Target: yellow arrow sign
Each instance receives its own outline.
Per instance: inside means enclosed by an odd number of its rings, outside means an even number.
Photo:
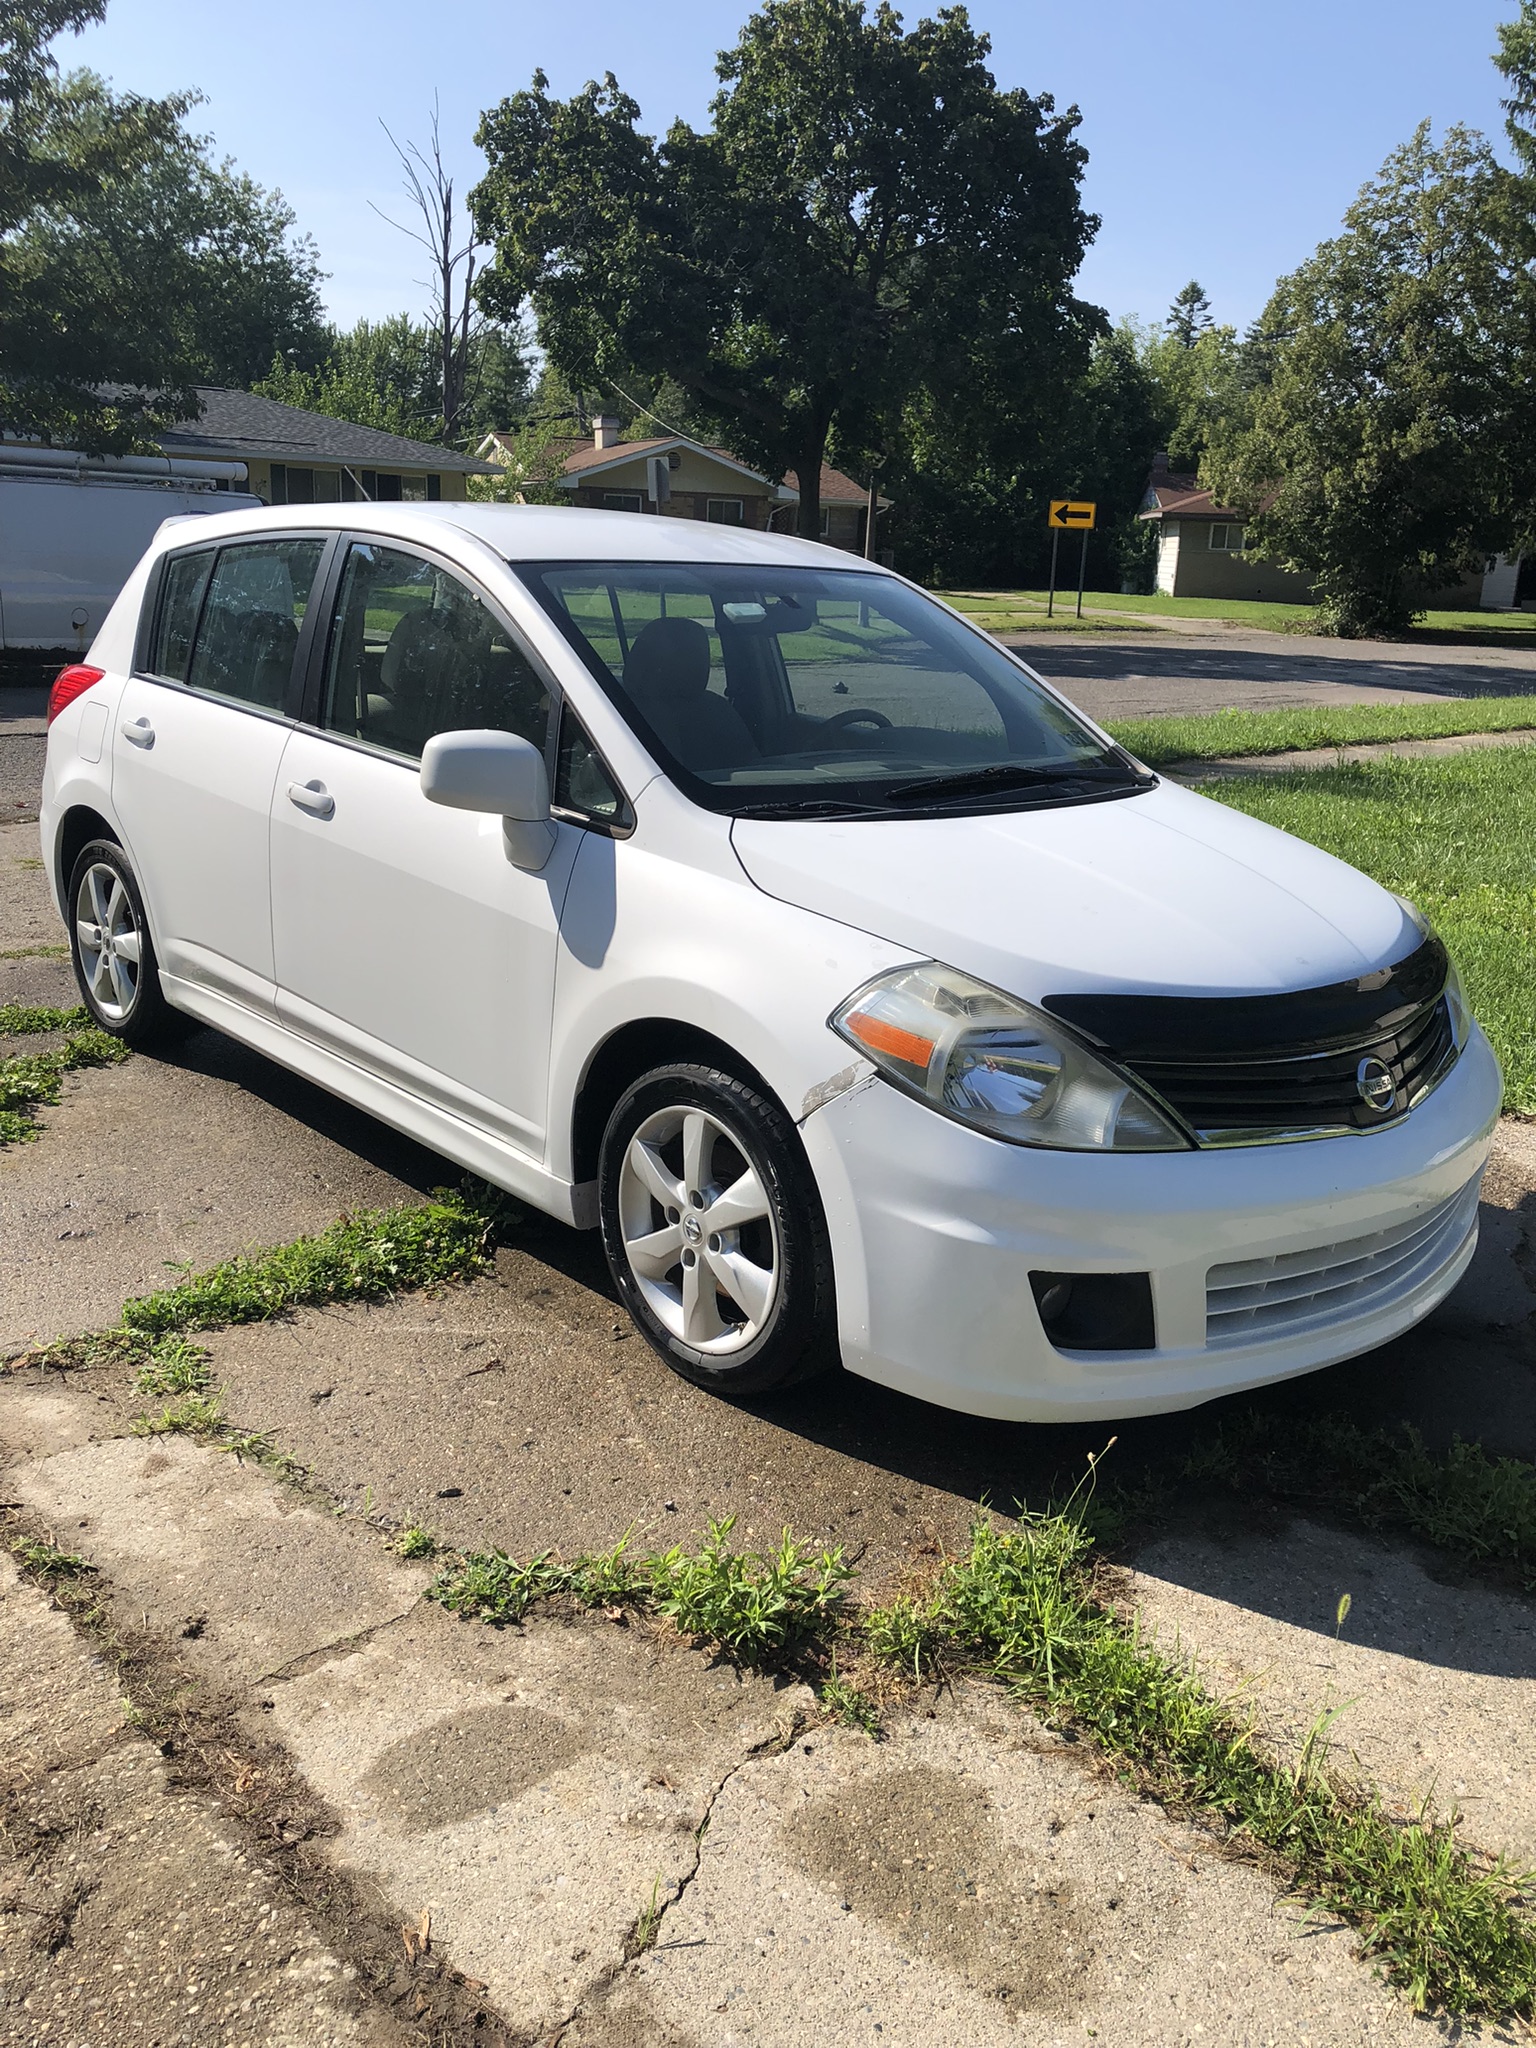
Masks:
[[[1051,528],[1082,530],[1094,529],[1096,519],[1096,501],[1074,501],[1062,499],[1050,501],[1048,524]]]

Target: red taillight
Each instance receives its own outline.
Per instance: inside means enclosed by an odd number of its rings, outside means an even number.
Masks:
[[[104,677],[105,672],[88,664],[75,664],[62,669],[52,684],[47,707],[47,722],[51,723],[67,706]]]

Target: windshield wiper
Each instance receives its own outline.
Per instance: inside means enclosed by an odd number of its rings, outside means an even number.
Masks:
[[[732,811],[735,817],[750,819],[773,818],[834,818],[846,816],[883,813],[887,805],[841,799],[808,797],[800,800],[788,800],[738,806]]]
[[[1152,778],[1139,775],[1131,766],[1104,762],[1036,768],[1020,764],[1001,763],[978,769],[948,774],[940,774],[896,786],[885,794],[888,802],[901,803],[982,795],[1012,787],[1020,789],[1078,783],[1105,785],[1149,786]]]

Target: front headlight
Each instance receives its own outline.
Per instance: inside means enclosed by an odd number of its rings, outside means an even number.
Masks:
[[[1190,1141],[1122,1076],[1096,1058],[1057,1022],[1027,1004],[936,962],[879,976],[834,1012],[830,1026],[892,1081],[943,1113],[1012,1143],[1071,1150],[1164,1151],[1188,1148]]]
[[[1473,1020],[1459,972],[1454,962],[1447,957],[1447,977],[1444,991],[1455,1045],[1458,1053],[1466,1048]],[[1394,899],[1424,939],[1433,937],[1433,928],[1418,906],[1410,899],[1394,892]]]

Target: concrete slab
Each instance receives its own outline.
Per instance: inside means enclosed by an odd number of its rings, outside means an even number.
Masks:
[[[784,1738],[811,1695],[610,1623],[533,1620],[524,1629],[495,1632],[425,1611],[358,1650],[272,1688],[273,1724],[300,1767],[343,1820],[331,1852],[337,1862],[372,1878],[408,1909],[429,1908],[435,1935],[459,1968],[488,1985],[490,1997],[526,2037],[555,2028],[623,1963],[626,1941],[654,1893],[662,1903],[693,1872],[697,1829],[706,1822],[719,1782],[757,1748]]]
[[[1410,1550],[1299,1520],[1281,1534],[1171,1535],[1139,1552],[1129,1594],[1152,1636],[1194,1657],[1213,1690],[1234,1694],[1287,1753],[1296,1753],[1321,1712],[1335,1713],[1328,1735],[1340,1764],[1381,1787],[1405,1813],[1429,1797],[1440,1812],[1462,1809],[1470,1839],[1525,1866],[1536,1864],[1536,1605],[1481,1584],[1441,1584]],[[1336,1616],[1344,1594],[1352,1601],[1342,1626]]]
[[[616,2048],[683,2041],[695,2048],[801,2048],[808,2041],[919,2048],[960,2041],[974,2048],[1064,2048],[1097,2038],[1121,2048],[1168,2048],[1197,2041],[1291,2048],[1418,2042],[1424,2027],[1352,1958],[1352,1936],[1306,1917],[1257,1872],[1221,1862],[1205,1839],[1079,1767],[1035,1725],[985,1695],[968,1695],[953,1714],[905,1722],[878,1748],[846,1730],[822,1729],[783,1754],[746,1763],[718,1797],[695,1880],[665,1917],[658,1941],[563,2038],[563,2048]]]
[[[0,821],[0,1004],[19,1003],[65,1007],[79,1000],[67,954],[67,939],[51,900],[41,859],[35,825]]]
[[[409,1611],[429,1579],[425,1570],[393,1560],[367,1532],[315,1509],[260,1469],[183,1439],[118,1437],[9,1466],[5,1479],[12,1498],[58,1529],[66,1547],[80,1550],[107,1571],[148,1627],[185,1641],[187,1661],[226,1684],[249,1685],[339,1642],[353,1640]],[[0,1400],[0,1430],[9,1430],[6,1405]]]
[[[117,1323],[125,1299],[174,1283],[179,1271],[323,1228],[345,1210],[411,1200],[458,1176],[448,1164],[210,1031],[190,1039],[173,1061],[135,1055],[122,1066],[69,1076],[61,1105],[39,1112],[43,1132],[35,1142],[0,1150],[0,1238],[10,1253],[0,1270],[0,1358],[47,1338]]]
[[[66,1618],[0,1556],[0,1926],[0,2040],[23,2047],[110,2048],[137,2041],[214,2048],[403,2048],[408,2034],[360,2000],[349,1967],[325,1945],[202,1799],[171,1788],[154,1747],[127,1725],[109,1665],[83,1648]]]

